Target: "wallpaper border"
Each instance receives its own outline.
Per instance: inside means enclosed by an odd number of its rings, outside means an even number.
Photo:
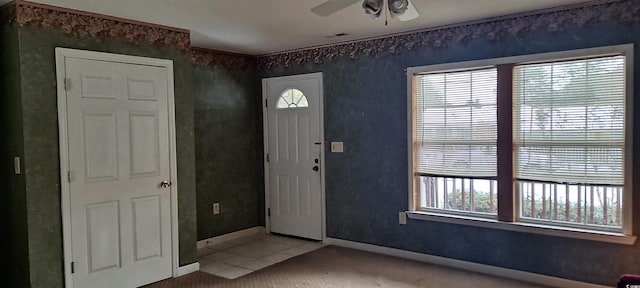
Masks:
[[[319,64],[340,59],[357,59],[364,56],[374,56],[386,53],[395,54],[419,48],[445,48],[450,46],[465,45],[475,39],[485,39],[491,41],[498,41],[505,37],[522,37],[530,33],[537,31],[560,32],[572,27],[583,27],[602,22],[614,20],[624,23],[640,22],[640,4],[635,0],[600,0],[585,3],[523,14],[519,14],[490,19],[480,22],[472,22],[453,25],[386,37],[333,45],[260,56],[258,60],[259,69],[270,69],[278,67],[290,67],[294,65]]]
[[[66,34],[75,36],[82,35],[88,35],[99,38],[114,38],[123,39],[128,42],[136,44],[148,43],[155,45],[177,46],[181,50],[187,53],[190,49],[190,34],[188,30],[131,20],[99,14],[64,8],[30,2],[21,0],[17,0],[14,5],[16,10],[16,20],[19,26],[61,29]]]
[[[233,53],[209,49],[197,47],[191,47],[192,63],[195,65],[220,66],[230,70],[255,70],[257,63],[257,58],[254,56]]]
[[[70,9],[40,4],[22,0],[17,0],[0,8],[0,25],[9,25],[15,22],[22,27],[35,27],[60,29],[70,35],[89,35],[100,38],[118,38],[134,44],[147,43],[157,45],[176,46],[184,52],[191,52],[192,64],[199,65],[219,66],[234,70],[244,70],[257,68],[262,70],[308,64],[319,64],[340,59],[357,59],[361,57],[385,54],[396,54],[420,48],[445,48],[450,46],[465,45],[475,39],[485,39],[489,41],[498,41],[505,37],[522,37],[535,31],[560,32],[572,27],[582,27],[606,21],[616,21],[624,23],[640,22],[640,5],[634,0],[600,0],[568,6],[484,20],[440,27],[384,37],[345,43],[303,49],[259,56],[255,56],[231,53],[190,46],[190,34],[188,30],[137,21]]]

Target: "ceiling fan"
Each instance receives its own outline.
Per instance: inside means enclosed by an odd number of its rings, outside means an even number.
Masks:
[[[334,0],[330,0],[313,8],[310,11],[319,16],[326,17],[335,13],[345,8],[361,1],[362,1],[362,6],[366,13],[373,18],[378,18],[381,14],[385,7],[387,8],[392,18],[397,16],[400,21],[408,21],[419,17],[419,13],[410,0]]]

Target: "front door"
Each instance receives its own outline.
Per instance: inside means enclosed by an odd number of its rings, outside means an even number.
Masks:
[[[171,277],[172,273],[170,192],[172,179],[170,170],[168,89],[167,68],[133,64],[66,57],[65,61],[68,153],[71,237],[73,262],[72,273],[74,287],[136,287]]]
[[[270,231],[283,234],[319,240],[322,240],[322,198],[320,161],[322,152],[320,123],[322,82],[322,74],[314,74],[264,79],[263,84],[266,101],[266,142],[268,157],[268,180],[267,187]]]

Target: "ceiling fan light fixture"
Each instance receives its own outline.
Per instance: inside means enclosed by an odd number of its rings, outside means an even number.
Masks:
[[[401,15],[407,10],[409,5],[409,1],[407,0],[388,0],[388,8],[392,16],[397,15]]]
[[[362,5],[365,11],[370,17],[375,18],[379,17],[383,9],[383,2],[385,0],[364,0]]]

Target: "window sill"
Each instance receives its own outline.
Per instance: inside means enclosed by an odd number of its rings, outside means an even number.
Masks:
[[[501,222],[496,220],[477,217],[453,215],[420,211],[407,211],[407,216],[412,219],[433,221],[456,224],[511,231],[538,234],[568,238],[572,238],[611,243],[626,245],[634,245],[638,237],[617,233],[604,232],[571,228],[561,228],[539,224],[508,222]]]

